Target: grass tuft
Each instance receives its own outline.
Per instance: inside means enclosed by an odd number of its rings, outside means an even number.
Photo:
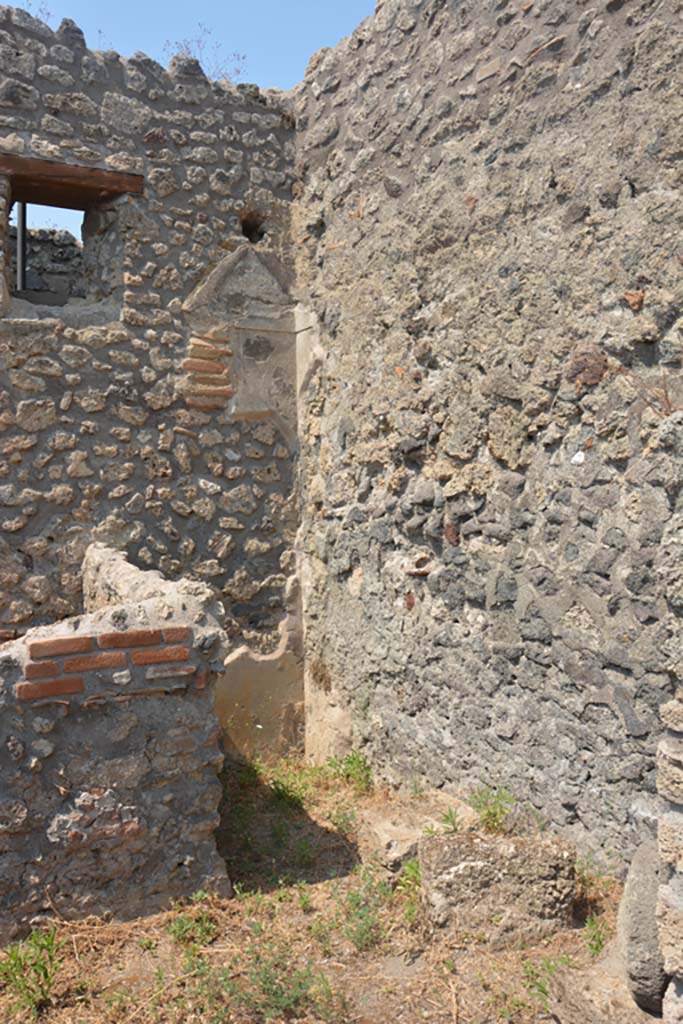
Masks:
[[[491,834],[502,834],[507,830],[508,820],[511,812],[516,803],[516,799],[510,790],[504,787],[481,786],[471,794],[469,802],[478,815],[482,830]]]
[[[9,989],[13,996],[16,1008],[26,1010],[34,1016],[40,1015],[50,1004],[56,979],[62,963],[60,955],[64,941],[57,940],[57,930],[53,927],[44,932],[34,931],[25,941],[8,945],[0,963],[0,982]]]

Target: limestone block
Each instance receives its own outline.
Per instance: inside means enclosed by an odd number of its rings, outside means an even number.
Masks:
[[[659,711],[662,721],[666,726],[674,731],[683,733],[683,701],[677,700],[672,700],[660,706]]]
[[[657,786],[659,794],[675,803],[683,803],[683,742],[671,737],[664,737],[660,742],[657,753]]]
[[[680,891],[681,887],[677,883],[678,879],[675,875],[668,885],[659,887],[657,906],[657,917],[661,950],[664,960],[665,969],[669,975],[683,976],[683,896]]]
[[[658,835],[659,853],[661,860],[679,872],[683,873],[683,814],[677,811],[671,811],[660,817],[658,824]]]

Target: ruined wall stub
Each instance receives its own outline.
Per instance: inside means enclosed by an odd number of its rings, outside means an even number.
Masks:
[[[681,374],[683,312],[679,138],[681,9],[678,3],[462,2],[385,0],[348,40],[315,56],[294,100],[303,188],[296,205],[299,287],[320,320],[321,359],[309,382],[305,422],[302,533],[310,743],[321,757],[320,736],[333,741],[351,711],[350,739],[363,745],[379,772],[394,781],[424,780],[430,785],[505,784],[581,844],[601,844],[611,854],[628,853],[641,827],[656,817],[654,762],[659,707],[681,677],[683,380]]]
[[[223,760],[211,684],[226,652],[226,637],[219,625],[222,611],[210,587],[188,579],[176,584],[130,566],[120,553],[96,544],[88,549],[83,571],[85,614],[32,630],[19,640],[4,645],[0,654],[0,943],[27,932],[34,923],[59,915],[67,919],[105,913],[127,918],[169,907],[171,901],[201,889],[224,894],[231,892],[225,866],[213,841],[223,792],[217,776]]]

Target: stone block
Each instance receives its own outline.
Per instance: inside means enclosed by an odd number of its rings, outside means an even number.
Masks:
[[[668,702],[660,706],[659,711],[663,724],[674,731],[683,733],[683,702],[677,699]]]
[[[668,980],[664,970],[663,958],[660,950],[656,914],[656,906],[660,872],[660,862],[656,843],[649,841],[639,847],[631,863],[619,912],[618,929],[625,960],[627,982],[634,999],[640,1007],[654,1013],[661,1013],[663,994]]]
[[[660,946],[667,974],[683,977],[683,897],[677,884],[678,878],[676,876],[666,885],[660,885],[657,903],[657,917]]]
[[[683,813],[676,811],[670,811],[660,817],[658,824],[658,833],[659,855],[662,862],[670,866],[675,870],[683,873]]]
[[[683,803],[683,742],[672,737],[666,735],[659,743],[657,754],[657,786],[659,794],[675,803]]]
[[[535,940],[571,924],[575,885],[575,852],[564,841],[548,836],[490,836],[478,834],[459,834],[452,836],[424,836],[419,845],[423,901],[429,919],[434,925],[451,927],[459,932],[473,933],[494,946],[503,946],[513,942]]]

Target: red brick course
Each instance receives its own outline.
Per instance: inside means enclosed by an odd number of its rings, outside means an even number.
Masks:
[[[171,663],[169,664],[160,664],[148,666],[144,677],[148,680],[154,680],[174,678],[180,678],[195,675],[197,671],[196,665],[188,664]]]
[[[188,625],[171,625],[158,628],[108,632],[93,636],[61,637],[37,641],[28,644],[31,657],[43,660],[30,660],[25,666],[24,673],[25,680],[17,684],[15,690],[18,700],[32,700],[59,695],[85,692],[82,673],[103,670],[142,666],[151,666],[146,673],[150,677],[190,676],[197,672],[196,666],[191,664],[180,665],[190,660],[192,631]],[[57,657],[61,655],[77,655],[70,657]]]
[[[206,335],[195,334],[190,338],[191,343],[197,340],[208,342],[210,344],[215,345],[213,344],[227,345],[231,344],[231,339],[224,331],[224,333],[216,331]]]
[[[84,688],[83,679],[78,677],[73,677],[41,682],[24,682],[17,684],[15,689],[17,700],[32,700],[54,696],[65,695],[83,692]]]
[[[233,394],[233,388],[230,386],[218,386],[193,384],[191,393],[197,397],[221,397],[230,398]]]
[[[219,349],[205,342],[197,340],[192,340],[189,353],[190,358],[207,359],[211,361],[221,361],[225,353]]]
[[[202,373],[221,375],[227,374],[227,368],[220,362],[210,360],[189,358],[182,361],[182,368],[187,371],[192,371]]]
[[[49,639],[40,641],[35,641],[29,644],[29,653],[32,659],[48,657],[64,654],[77,654],[91,651],[94,647],[94,638],[87,636],[73,636],[75,637]]]
[[[163,639],[167,642],[178,643],[186,641],[190,638],[190,629],[186,626],[179,626],[175,627],[167,627],[162,629]]]
[[[225,406],[225,402],[221,400],[210,398],[186,397],[185,401],[187,406],[191,408],[195,408],[207,410],[214,409],[223,409]]]
[[[100,648],[122,648],[155,645],[161,643],[161,632],[158,630],[133,630],[131,631],[100,634],[97,641]],[[185,637],[178,637],[178,639],[185,639]]]
[[[60,674],[60,665],[55,661],[45,661],[41,662],[33,662],[25,664],[24,673],[27,680],[33,680],[53,678]]]
[[[185,646],[179,646],[135,651],[130,654],[131,660],[134,665],[147,665],[183,661],[187,660],[190,655],[190,648]]]
[[[65,659],[64,664],[64,669],[66,673],[75,672],[82,672],[101,669],[114,668],[125,668],[127,664],[127,660],[126,653],[122,651],[116,651],[112,652],[104,652],[87,656]]]

